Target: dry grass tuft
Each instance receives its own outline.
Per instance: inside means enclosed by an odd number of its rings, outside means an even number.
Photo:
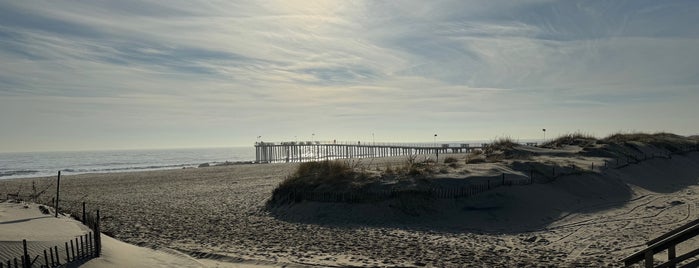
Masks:
[[[355,167],[352,167],[347,161],[323,161],[319,162],[311,162],[301,163],[296,171],[279,185],[278,189],[301,189],[308,190],[315,189],[319,187],[326,188],[340,188],[353,185],[358,186],[357,184],[365,181],[369,178],[365,173],[355,171]]]
[[[636,142],[648,144],[671,151],[677,151],[686,146],[692,146],[697,142],[690,137],[686,137],[670,133],[662,132],[654,133],[652,134],[640,132],[634,132],[632,133],[615,133],[599,141],[604,143],[613,144],[623,144],[631,142]]]
[[[543,147],[552,148],[556,148],[561,147],[567,145],[575,145],[583,147],[591,146],[597,142],[597,138],[589,134],[580,132],[576,132],[574,133],[566,134],[559,137],[553,140],[546,142],[542,144]]]
[[[503,151],[511,149],[518,145],[518,143],[511,138],[509,137],[500,137],[489,143],[485,150],[486,155],[495,151]]]
[[[445,164],[453,163],[457,163],[459,161],[454,157],[450,157],[452,156],[445,158],[444,161]]]

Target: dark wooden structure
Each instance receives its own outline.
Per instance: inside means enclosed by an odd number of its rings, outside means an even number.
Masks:
[[[695,249],[680,256],[676,256],[676,246],[681,243],[699,235],[699,219],[698,219],[677,228],[669,232],[646,243],[646,248],[622,260],[627,268],[632,265],[644,261],[644,267],[675,267],[682,262],[699,255],[699,249]],[[653,255],[666,250],[668,253],[668,261],[659,265],[655,266]],[[699,267],[699,260],[694,260],[689,263],[685,263],[680,267]]]
[[[468,144],[462,144],[454,145],[450,144],[432,145],[424,145],[416,144],[412,145],[404,144],[377,144],[373,143],[369,144],[358,142],[355,144],[343,144],[332,142],[306,141],[308,142],[259,142],[255,143],[256,155],[256,163],[272,163],[301,162],[336,159],[381,157],[411,155],[430,154],[459,153],[465,153],[474,150],[479,150],[487,145],[475,146]]]

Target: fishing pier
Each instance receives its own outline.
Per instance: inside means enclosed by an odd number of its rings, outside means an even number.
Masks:
[[[256,163],[279,163],[302,162],[337,159],[381,157],[428,154],[465,153],[475,150],[480,150],[488,144],[482,144],[475,146],[468,144],[440,144],[439,146],[426,144],[383,144],[357,142],[356,144],[344,143],[312,141],[304,142],[255,142],[256,156]]]

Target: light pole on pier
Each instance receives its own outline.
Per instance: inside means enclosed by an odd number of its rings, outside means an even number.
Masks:
[[[438,135],[436,134],[434,134],[434,147],[437,147],[436,143],[436,139]]]
[[[546,139],[546,129],[542,129],[544,138],[544,143]]]

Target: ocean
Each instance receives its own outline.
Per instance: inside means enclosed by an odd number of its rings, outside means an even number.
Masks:
[[[89,173],[122,172],[135,171],[169,169],[188,167],[196,167],[201,164],[206,163],[213,165],[226,162],[246,162],[255,160],[255,153],[254,146],[248,147],[212,148],[190,149],[127,150],[101,151],[49,152],[0,153],[0,179],[55,176],[59,170],[66,175]]]

